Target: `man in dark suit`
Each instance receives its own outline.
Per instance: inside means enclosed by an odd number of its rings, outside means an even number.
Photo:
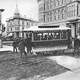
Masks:
[[[21,59],[24,53],[26,57],[25,47],[25,43],[24,40],[22,40],[20,41],[18,47],[19,45],[19,50],[21,55]]]
[[[31,37],[27,38],[25,42],[26,42],[27,52],[27,54],[31,54],[32,46],[31,38],[29,38]]]
[[[17,54],[17,47],[16,38],[13,42],[12,47],[13,45],[13,52],[15,53],[16,52]]]
[[[80,43],[79,39],[76,38],[74,42],[75,49],[78,49],[79,47],[79,43],[80,45],[79,41]]]

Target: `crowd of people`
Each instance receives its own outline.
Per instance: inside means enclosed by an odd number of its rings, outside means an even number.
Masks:
[[[31,40],[30,38],[24,39],[20,38],[22,39],[19,38],[15,38],[17,39],[14,39],[12,46],[13,46],[13,53],[17,53],[19,51],[22,59],[24,53],[25,57],[26,56],[29,54],[31,54],[32,45]],[[25,51],[25,49],[26,49],[26,50]]]

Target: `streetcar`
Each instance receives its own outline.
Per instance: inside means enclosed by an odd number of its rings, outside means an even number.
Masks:
[[[67,27],[62,27],[52,28],[54,27],[48,28],[41,28],[38,26],[33,26],[29,28],[28,29],[23,31],[25,40],[27,37],[30,37],[32,44],[32,52],[37,54],[41,54],[41,53],[45,54],[50,51],[54,52],[57,51],[68,49],[71,43],[70,39],[71,37],[71,29]]]

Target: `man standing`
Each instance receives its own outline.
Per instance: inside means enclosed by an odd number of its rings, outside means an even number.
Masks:
[[[32,46],[31,38],[27,38],[27,53],[31,54]]]
[[[75,41],[75,45],[74,43],[75,49],[77,49],[79,48],[79,39],[76,38]]]
[[[21,55],[21,59],[24,53],[26,57],[25,47],[25,43],[24,40],[20,39],[22,40],[20,41],[18,47],[19,45],[19,50]]]
[[[13,47],[13,52],[15,53],[16,52],[17,54],[17,45],[16,40],[14,40],[12,45]]]

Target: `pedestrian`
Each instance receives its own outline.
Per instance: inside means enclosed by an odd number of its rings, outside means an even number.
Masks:
[[[17,47],[16,40],[14,40],[12,45],[13,47],[13,52],[15,53],[16,52],[17,54]]]
[[[25,47],[25,43],[24,40],[20,39],[22,40],[20,41],[18,47],[19,45],[19,49],[21,57],[22,59],[23,55],[24,53],[26,57]]]
[[[79,50],[80,48],[80,36],[77,37],[79,41],[78,46],[79,44]]]
[[[33,54],[31,53],[32,47],[32,45],[31,38],[27,38],[27,53],[29,54]]]
[[[74,43],[75,49],[78,49],[79,47],[79,39],[75,39]]]

